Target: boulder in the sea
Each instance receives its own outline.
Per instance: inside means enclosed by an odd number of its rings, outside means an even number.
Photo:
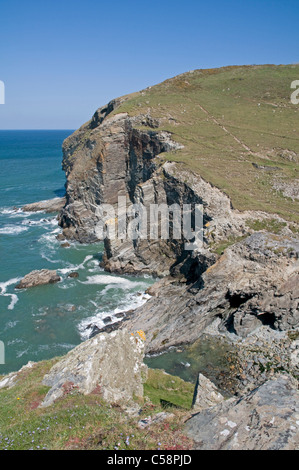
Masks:
[[[132,335],[126,330],[118,330],[109,334],[103,333],[78,345],[51,368],[50,372],[43,378],[43,384],[51,387],[41,406],[46,407],[65,395],[66,386],[86,395],[97,390],[107,402],[127,405],[132,402],[133,397],[143,397],[143,384],[147,374],[147,368],[143,362],[144,354],[144,340],[138,335]]]
[[[55,270],[49,270],[44,269],[40,270],[35,270],[28,274],[21,280],[19,284],[14,287],[17,289],[21,289],[38,286],[41,285],[51,284],[59,282],[61,279],[60,277]]]
[[[68,274],[68,277],[71,278],[78,278],[79,277],[79,273],[77,272],[72,272]]]

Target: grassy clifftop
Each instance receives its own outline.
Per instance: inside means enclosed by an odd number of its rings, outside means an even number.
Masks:
[[[159,123],[158,129],[171,132],[175,140],[184,145],[184,149],[163,155],[165,159],[178,162],[195,172],[230,196],[234,207],[241,210],[263,210],[270,213],[275,213],[294,222],[299,222],[299,188],[298,184],[299,138],[298,130],[299,118],[299,105],[291,104],[291,82],[299,79],[299,65],[265,65],[263,66],[234,66],[217,69],[191,71],[129,96],[113,113],[126,112],[132,116],[143,113],[157,119]]]
[[[122,450],[167,449],[187,449],[192,447],[192,442],[182,434],[182,424],[186,418],[190,416],[194,387],[191,383],[185,382],[179,378],[166,374],[162,371],[149,369],[148,379],[145,385],[144,401],[135,402],[142,411],[138,416],[128,414],[117,404],[110,405],[104,401],[99,390],[87,395],[82,395],[74,388],[66,386],[64,396],[53,405],[47,408],[39,407],[49,388],[42,384],[43,377],[58,359],[36,363],[30,368],[19,372],[17,383],[13,387],[0,390],[0,450],[67,450],[71,449],[86,450]],[[153,421],[150,426],[142,427],[138,424],[140,420],[148,420],[149,415],[153,417],[165,410],[160,404],[161,400],[171,401],[174,406],[166,410],[169,414],[163,419]]]

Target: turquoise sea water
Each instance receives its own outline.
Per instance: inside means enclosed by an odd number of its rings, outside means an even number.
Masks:
[[[73,244],[68,248],[63,248],[55,236],[60,233],[55,214],[35,213],[24,213],[19,209],[25,204],[64,195],[65,176],[61,168],[62,151],[61,146],[63,141],[72,131],[65,131],[0,131],[0,339],[5,345],[5,364],[0,364],[0,375],[18,369],[29,361],[36,361],[62,355],[88,337],[88,325],[93,324],[104,326],[103,319],[110,316],[112,321],[116,320],[115,314],[139,305],[146,300],[145,290],[152,282],[150,278],[118,276],[104,272],[99,265],[103,248],[102,244],[90,245]],[[56,269],[63,280],[55,285],[41,286],[25,290],[16,290],[15,286],[22,277],[33,270],[44,269]],[[78,279],[68,278],[68,273],[76,271],[80,274]]]

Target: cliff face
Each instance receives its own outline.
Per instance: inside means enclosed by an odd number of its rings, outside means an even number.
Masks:
[[[182,146],[175,142],[169,133],[155,130],[158,123],[148,115],[139,115],[131,117],[126,113],[108,115],[117,108],[117,102],[113,102],[97,111],[90,122],[83,126],[65,141],[63,147],[63,168],[67,174],[66,204],[60,214],[59,220],[66,238],[85,243],[91,243],[99,240],[97,228],[101,215],[98,209],[104,204],[112,204],[118,216],[118,197],[126,197],[126,209],[135,204],[141,203],[149,214],[151,205],[190,204],[193,216],[195,204],[201,204],[204,209],[204,224],[208,227],[205,231],[200,263],[208,266],[217,259],[209,250],[211,243],[242,236],[247,233],[246,220],[256,216],[257,213],[233,211],[230,199],[221,191],[179,164],[161,161],[161,153],[180,150]],[[105,249],[104,264],[106,270],[122,273],[138,273],[142,272],[159,276],[167,275],[179,265],[187,263],[187,268],[181,271],[188,277],[189,266],[197,263],[192,253],[184,250],[185,239],[179,240],[150,239],[149,230],[147,240],[139,237],[135,240],[125,239],[105,239]]]
[[[66,238],[86,243],[98,241],[97,225],[101,218],[97,210],[103,204],[111,204],[117,212],[118,197],[125,197],[127,206],[140,202],[146,207],[153,203],[165,202],[167,198],[163,181],[157,174],[158,166],[154,159],[163,152],[179,149],[179,145],[172,140],[169,133],[154,131],[155,123],[147,116],[141,115],[131,119],[125,112],[109,117],[109,110],[114,110],[117,104],[113,102],[97,111],[90,122],[81,128],[65,141],[63,147],[63,168],[67,174],[66,204],[60,215],[60,224]],[[174,262],[175,256],[167,243],[161,243],[157,251],[151,242],[137,244],[127,240],[113,240],[105,239],[106,252],[105,263],[106,269],[122,272],[144,272],[164,274],[169,264]],[[160,263],[152,260],[159,253],[170,259],[169,263]],[[147,126],[147,130],[140,130],[136,126]]]
[[[185,250],[185,237],[177,240],[143,238],[139,236],[135,239],[105,239],[104,269],[119,273],[145,273],[164,278],[151,289],[152,298],[124,323],[131,329],[143,328],[148,336],[147,352],[161,351],[170,346],[194,342],[217,320],[217,333],[243,339],[261,326],[280,331],[297,330],[299,325],[298,310],[299,243],[298,238],[298,227],[293,220],[296,215],[296,200],[284,202],[281,207],[288,212],[294,203],[294,213],[288,221],[275,214],[273,204],[267,213],[256,208],[261,206],[260,187],[268,183],[275,168],[269,166],[269,154],[258,154],[221,126],[221,130],[234,142],[229,148],[234,156],[236,142],[241,149],[233,166],[227,156],[227,165],[230,173],[232,189],[224,191],[226,174],[223,169],[223,188],[217,187],[192,168],[192,160],[208,165],[206,156],[210,150],[200,155],[190,153],[193,148],[188,142],[195,139],[192,133],[193,122],[190,115],[190,127],[184,127],[186,147],[176,133],[168,131],[167,121],[173,130],[182,124],[164,109],[157,111],[161,103],[155,101],[155,107],[148,107],[147,111],[135,100],[136,108],[140,105],[142,111],[129,112],[131,100],[126,97],[111,102],[97,111],[89,122],[83,126],[65,141],[63,147],[63,167],[67,174],[66,202],[59,219],[66,238],[86,243],[99,241],[98,224],[102,222],[101,208],[107,203],[114,208],[116,222],[124,213],[118,211],[118,197],[124,197],[127,207],[140,203],[148,210],[152,204],[181,205],[190,204],[193,219],[195,204],[203,206],[203,242],[199,249]],[[239,174],[235,171],[240,162],[247,165],[246,159],[250,159],[250,173],[243,175],[244,190],[252,171],[256,171],[256,179],[252,180],[250,196],[243,196],[248,201],[252,201],[253,210],[240,210],[233,206],[231,196],[240,190]],[[171,95],[173,110],[180,109],[184,121],[188,101],[185,93],[184,100],[175,108],[177,95]],[[219,122],[211,115],[201,123],[200,132],[205,132],[206,121],[219,131]],[[251,163],[259,158],[267,161],[266,167]],[[270,169],[265,180],[261,168]],[[195,102],[192,109],[199,107],[202,113],[202,106]],[[227,150],[226,146],[222,153],[225,161]],[[174,220],[170,217],[170,231]],[[210,134],[208,144],[214,139]],[[215,175],[220,169],[215,165]]]

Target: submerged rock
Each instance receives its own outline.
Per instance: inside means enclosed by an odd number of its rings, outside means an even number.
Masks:
[[[55,270],[48,270],[45,269],[41,270],[35,270],[28,274],[21,280],[19,284],[14,287],[17,289],[21,289],[38,286],[41,285],[51,284],[59,282],[61,279],[60,277]]]
[[[72,272],[68,274],[68,278],[77,278],[79,277],[79,273],[77,272]]]
[[[75,389],[79,392],[86,395],[97,390],[105,400],[111,403],[129,404],[134,397],[143,396],[143,384],[147,374],[147,367],[143,364],[144,350],[144,342],[140,337],[132,335],[126,330],[120,330],[109,334],[105,333],[99,334],[95,337],[82,343],[71,351],[52,367],[49,373],[44,377],[43,384],[51,387],[41,406],[45,407],[50,405],[63,396],[67,390]]]

